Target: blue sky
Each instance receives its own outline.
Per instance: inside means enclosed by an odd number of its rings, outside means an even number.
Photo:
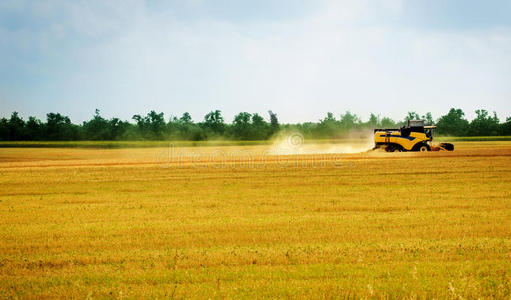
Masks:
[[[451,107],[463,108],[471,119],[474,109],[483,108],[497,112],[502,121],[511,114],[511,1],[469,1],[331,0],[309,1],[283,0],[240,1],[230,0],[118,1],[40,1],[2,0],[0,6],[0,114],[7,117],[14,110],[26,117],[32,114],[44,120],[46,112],[60,112],[70,116],[74,123],[89,119],[97,107],[107,117],[130,119],[132,115],[152,110],[163,111],[167,117],[189,111],[197,122],[210,110],[221,109],[228,122],[239,111],[265,113],[270,109],[276,112],[282,122],[317,121],[330,111],[337,115],[349,109],[366,120],[370,112],[402,120],[407,111],[430,112],[437,118]]]

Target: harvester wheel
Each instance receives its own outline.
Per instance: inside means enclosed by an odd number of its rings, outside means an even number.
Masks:
[[[389,152],[402,152],[402,148],[400,146],[396,145],[389,145],[388,147],[387,145],[386,151]]]
[[[430,151],[430,147],[428,145],[424,144],[420,146],[419,149],[420,152],[425,152]]]

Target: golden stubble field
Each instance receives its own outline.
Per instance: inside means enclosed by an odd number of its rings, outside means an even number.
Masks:
[[[98,149],[20,148],[0,149],[0,298],[248,298],[511,298],[511,142],[458,142],[453,153],[367,153],[334,155],[322,150],[301,155],[271,155],[266,146],[179,148]]]

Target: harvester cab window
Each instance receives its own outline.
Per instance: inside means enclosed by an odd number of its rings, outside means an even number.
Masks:
[[[419,132],[424,133],[424,121],[422,120],[409,120],[407,126],[408,127],[410,132]]]
[[[425,129],[425,133],[426,137],[431,138],[432,138],[432,130],[430,129]]]
[[[415,127],[424,127],[424,121],[422,120],[408,120],[408,127],[412,128]]]
[[[437,126],[427,125],[429,126],[424,126],[424,129],[426,137],[431,138],[429,139],[433,140],[433,131],[436,127]]]

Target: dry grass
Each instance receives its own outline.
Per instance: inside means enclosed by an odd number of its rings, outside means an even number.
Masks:
[[[168,159],[168,148],[95,150],[79,149],[0,149],[0,298],[88,298],[138,298],[142,296],[160,298],[454,298],[511,298],[511,142],[459,142],[454,153],[372,153],[341,155],[329,154],[277,156],[262,155],[268,146],[181,148]]]

